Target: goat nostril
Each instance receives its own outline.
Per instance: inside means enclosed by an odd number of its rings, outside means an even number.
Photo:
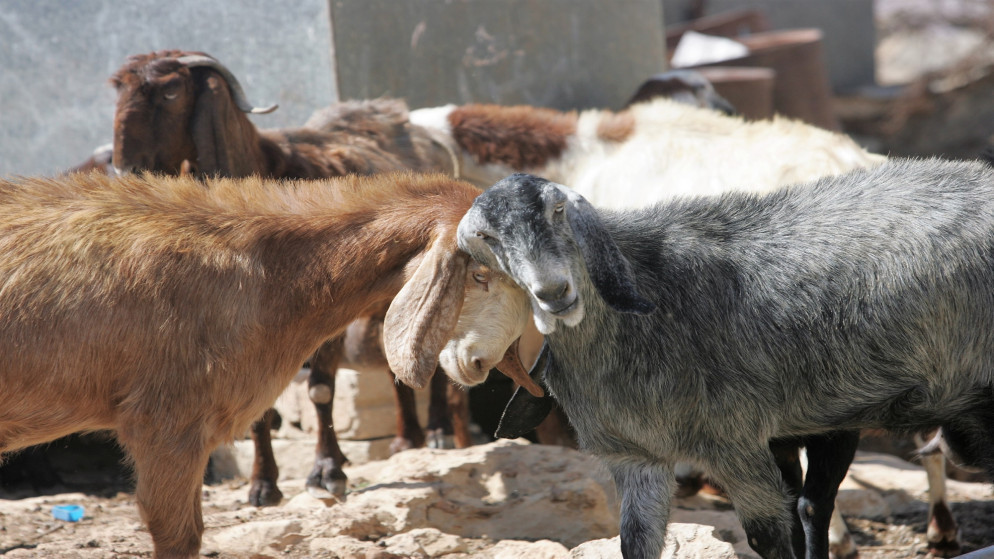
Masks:
[[[477,372],[481,372],[483,370],[483,366],[482,361],[481,359],[477,357],[472,359],[472,364],[474,368]]]

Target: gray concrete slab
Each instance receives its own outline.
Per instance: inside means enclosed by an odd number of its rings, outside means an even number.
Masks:
[[[386,95],[404,96],[412,108],[470,102],[523,103],[562,109],[621,106],[646,78],[665,69],[661,3],[657,0],[625,0],[619,3],[596,0],[377,0],[331,0],[331,8],[341,98],[365,98]]]
[[[130,0],[126,2],[111,0],[3,0],[0,9],[0,176],[42,174],[53,174],[85,160],[98,145],[112,141],[112,119],[115,95],[107,80],[129,55],[169,48],[204,51],[218,58],[239,77],[251,101],[259,104],[280,103],[280,109],[270,115],[252,116],[258,127],[301,125],[312,111],[337,99],[331,58],[330,21],[327,0],[242,0],[235,2],[192,0]]]

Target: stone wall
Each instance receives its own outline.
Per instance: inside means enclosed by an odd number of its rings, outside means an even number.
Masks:
[[[337,99],[331,54],[329,7],[326,0],[241,0],[237,2],[178,0],[167,2],[152,0],[66,2],[59,0],[4,0],[0,9],[0,121],[0,176],[56,173],[87,159],[95,148],[111,141],[115,93],[107,81],[129,55],[173,48],[208,52],[229,67],[241,81],[251,102],[261,104],[280,103],[280,108],[272,114],[251,117],[259,127],[301,125],[313,110]]]
[[[660,0],[626,0],[621,9],[599,0],[249,0],[236,2],[181,0],[165,3],[153,0],[64,2],[59,0],[5,0],[0,11],[0,166],[0,176],[53,174],[86,160],[95,148],[111,141],[115,94],[107,79],[132,54],[170,48],[205,51],[229,66],[242,82],[250,101],[259,104],[280,103],[275,113],[250,117],[260,128],[301,125],[312,111],[341,98],[364,98],[388,95],[407,97],[412,107],[479,101],[538,104],[560,108],[619,107],[644,78],[665,68]]]
[[[406,97],[412,107],[436,106],[448,103],[487,102],[536,105],[564,109],[601,107],[618,108],[628,99],[644,79],[665,69],[662,8],[659,0],[626,0],[617,4],[595,0],[406,0],[331,0],[334,38],[342,98],[367,98],[386,94]]]

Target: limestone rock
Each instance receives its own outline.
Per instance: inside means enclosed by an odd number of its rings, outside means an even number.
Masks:
[[[351,480],[362,488],[350,493],[344,503],[336,507],[336,528],[350,532],[357,519],[374,516],[381,525],[375,529],[395,533],[426,526],[463,537],[531,540],[550,539],[571,547],[590,539],[612,536],[617,533],[618,511],[613,483],[598,459],[567,448],[501,441],[459,450],[420,449],[403,452],[387,460],[370,463],[347,470]]]
[[[569,555],[569,550],[560,543],[547,540],[541,540],[533,542],[514,540],[503,540],[477,554],[482,559],[518,559],[526,557],[530,559],[566,559]]]
[[[384,549],[373,542],[363,541],[346,536],[336,536],[334,537],[317,537],[310,540],[309,545],[309,552],[316,554],[328,551],[333,552],[335,557],[362,559],[373,556]]]
[[[718,539],[713,535],[714,527],[695,524],[669,523],[662,559],[737,559],[738,556],[730,543]],[[569,559],[621,559],[620,537],[587,542],[571,550]]]
[[[467,549],[466,543],[457,536],[444,533],[434,528],[419,528],[404,533],[389,537],[384,540],[385,547],[389,548],[391,552],[410,556],[423,555],[429,557],[435,557],[455,553],[465,553]]]
[[[288,519],[279,520],[259,520],[236,525],[216,531],[209,536],[214,547],[230,551],[247,553],[251,552],[256,553],[261,550],[270,549],[280,552],[288,546],[299,542],[304,539],[302,523]]]

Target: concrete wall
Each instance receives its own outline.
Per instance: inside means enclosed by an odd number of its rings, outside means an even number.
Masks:
[[[660,0],[626,0],[616,4],[595,0],[217,0],[132,0],[125,2],[110,0],[3,0],[0,11],[0,176],[57,173],[88,158],[95,147],[112,141],[112,119],[115,95],[107,80],[130,55],[168,48],[205,51],[219,59],[238,76],[253,104],[280,103],[276,113],[251,117],[260,128],[301,125],[312,111],[341,98],[364,98],[386,95],[407,97],[412,107],[476,101],[527,103],[563,108],[621,105],[644,78],[665,68]],[[335,76],[336,54],[341,76]]]
[[[476,101],[546,106],[562,109],[621,106],[631,96],[644,79],[665,69],[662,10],[660,0],[624,0],[616,3],[597,0],[361,0],[331,0],[340,92],[343,98],[365,98],[383,95],[404,96],[412,108]]]
[[[3,0],[0,7],[0,176],[56,173],[88,158],[96,146],[112,141],[112,116],[116,96],[107,79],[123,64],[128,55],[170,48],[205,51],[219,59],[239,77],[251,102],[261,104],[280,103],[276,113],[251,117],[261,127],[301,125],[313,110],[337,99],[331,54],[330,21],[327,0],[240,0],[236,2],[195,0],[130,0],[126,2],[111,0]]]

